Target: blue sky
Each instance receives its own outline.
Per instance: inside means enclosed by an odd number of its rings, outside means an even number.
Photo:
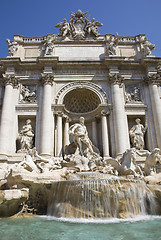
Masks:
[[[9,1],[0,0],[1,11],[0,16],[0,57],[6,57],[8,54],[8,46],[6,42],[6,38],[13,40],[13,35],[32,36],[42,36],[51,33],[58,34],[58,29],[54,27],[57,23],[61,21],[65,18],[69,21],[71,11],[72,12],[76,12],[79,8],[84,12],[88,11],[88,16],[90,19],[94,18],[104,24],[99,29],[99,34],[115,34],[117,31],[120,36],[134,36],[140,34],[145,34],[150,41],[156,45],[156,49],[152,52],[156,56],[161,56],[161,0],[96,0],[56,0],[7,0]]]

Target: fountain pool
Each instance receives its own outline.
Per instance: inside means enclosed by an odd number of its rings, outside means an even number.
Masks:
[[[89,240],[126,240],[124,239],[133,240],[141,239],[144,240],[157,240],[161,239],[161,232],[160,228],[161,224],[161,217],[155,216],[151,216],[139,217],[131,219],[116,219],[98,220],[94,222],[82,219],[76,222],[75,219],[66,222],[62,219],[57,219],[52,217],[42,216],[44,217],[12,218],[0,219],[0,229],[1,235],[0,239],[3,240],[42,240]]]

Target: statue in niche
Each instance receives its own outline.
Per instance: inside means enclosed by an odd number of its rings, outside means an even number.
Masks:
[[[135,86],[136,87],[132,86],[129,86],[131,87],[127,87],[126,90],[125,95],[125,99],[126,103],[131,103],[140,102],[141,100],[140,88]]]
[[[84,124],[84,117],[80,117],[79,122],[72,125],[69,130],[69,134],[73,136],[73,140],[75,144],[78,148],[79,149],[79,153],[82,157],[83,156],[87,157],[87,153],[90,152],[91,155],[96,155],[96,154],[93,149],[94,146],[93,145],[90,139],[89,139],[87,130],[85,125]]]
[[[33,91],[30,90],[28,86],[23,86],[22,84],[20,92],[20,102],[25,103],[32,103],[36,102],[36,91],[33,90]]]
[[[160,150],[159,148],[155,148],[151,151],[153,152],[149,152],[147,149],[146,152],[140,153],[138,150],[137,153],[139,156],[146,156],[146,158],[144,168],[144,173],[146,176],[155,174],[156,172],[157,174],[157,169],[158,165],[160,168],[161,163],[161,159]]]
[[[6,39],[6,41],[8,44],[8,51],[10,56],[13,56],[17,50],[18,48],[18,46],[17,48],[18,44],[16,41],[12,41],[11,43],[10,39]]]
[[[20,148],[19,152],[26,152],[32,148],[34,135],[33,130],[31,124],[31,120],[29,119],[25,121],[27,122],[26,123],[22,128],[19,134],[19,137],[21,149]]]
[[[135,125],[131,128],[129,132],[132,145],[134,147],[138,150],[143,150],[144,146],[144,135],[147,129],[147,125],[145,125],[145,128],[140,122],[142,121],[138,118],[135,120],[136,124],[137,125]]]
[[[150,43],[148,40],[145,40],[144,45],[142,46],[144,46],[143,50],[145,58],[147,56],[151,56],[152,54],[152,50],[156,49],[155,48],[155,44]]]
[[[79,122],[72,125],[69,129],[69,134],[74,137],[73,138],[73,142],[67,146],[66,150],[66,154],[68,154],[64,156],[64,160],[61,163],[62,167],[66,167],[74,169],[74,171],[89,171],[89,170],[93,171],[96,167],[97,163],[103,159],[100,157],[99,150],[94,146],[89,138],[87,130],[85,125],[84,124],[84,117],[80,117]]]

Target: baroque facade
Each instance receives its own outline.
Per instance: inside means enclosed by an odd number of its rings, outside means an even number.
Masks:
[[[100,35],[98,29],[102,24],[94,19],[90,20],[85,13],[79,11],[72,13],[69,22],[65,19],[56,25],[59,29],[60,34],[50,34],[40,37],[26,37],[15,35],[13,41],[7,40],[9,53],[8,57],[0,59],[0,154],[0,158],[18,159],[25,149],[35,147],[40,155],[52,156],[62,158],[66,153],[66,148],[71,144],[71,138],[69,134],[69,128],[78,121],[81,116],[85,118],[85,123],[90,138],[103,157],[115,157],[123,153],[132,146],[141,150],[145,149],[151,151],[155,148],[161,148],[161,58],[152,56],[152,51],[155,46],[149,42],[144,34],[133,36],[123,36],[108,34]],[[141,147],[137,145],[135,135],[135,127],[138,123],[141,134]],[[26,137],[29,144],[25,145],[23,139],[27,128],[28,133]]]

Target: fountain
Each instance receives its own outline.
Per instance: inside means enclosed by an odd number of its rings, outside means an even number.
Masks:
[[[84,124],[84,118],[80,116],[80,121],[70,126],[69,133],[73,138],[73,143],[68,145],[64,159],[60,159],[44,158],[38,154],[35,147],[27,149],[23,148],[26,153],[23,161],[8,166],[4,179],[1,183],[1,192],[6,191],[10,192],[9,200],[4,198],[0,206],[0,212],[1,216],[10,216],[16,214],[36,213],[39,215],[44,215],[53,216],[59,218],[92,219],[103,219],[118,218],[120,219],[133,218],[139,215],[145,216],[148,215],[161,215],[161,202],[160,204],[161,188],[157,185],[150,185],[146,184],[153,176],[145,176],[159,169],[161,155],[159,154],[160,150],[156,148],[151,152],[141,152],[135,148],[127,149],[119,159],[114,159],[110,157],[104,159],[100,156],[99,151],[93,144],[89,138],[87,130]],[[136,161],[137,157],[146,154],[146,158],[144,166],[138,165]],[[7,201],[16,204],[10,211],[5,211],[5,205]],[[13,196],[14,191],[23,191],[21,198],[17,196],[17,201]],[[25,135],[21,137],[26,141]],[[28,147],[27,142],[24,146]],[[29,131],[32,131],[30,126]],[[28,142],[31,139],[27,138]]]

